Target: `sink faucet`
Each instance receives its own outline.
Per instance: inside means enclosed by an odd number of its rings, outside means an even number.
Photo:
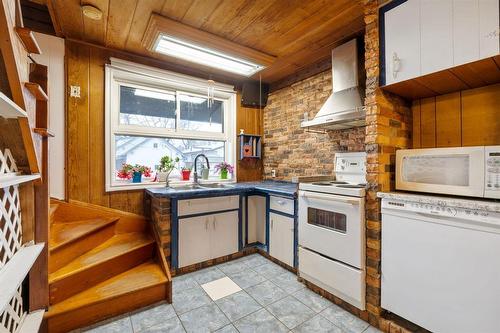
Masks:
[[[199,183],[198,178],[197,165],[197,161],[199,157],[203,157],[205,160],[207,164],[207,168],[210,169],[210,166],[209,161],[205,154],[199,154],[195,157],[194,162],[194,173],[193,178],[194,176],[194,181],[195,183]]]

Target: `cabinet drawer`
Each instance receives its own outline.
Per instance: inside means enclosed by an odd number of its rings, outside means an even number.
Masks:
[[[187,199],[178,201],[178,215],[182,216],[203,213],[226,210],[235,209],[239,209],[239,196],[224,196],[220,197],[216,197],[195,199]]]
[[[270,209],[273,210],[285,213],[290,215],[294,215],[294,200],[292,199],[288,199],[280,197],[272,196],[270,198]]]

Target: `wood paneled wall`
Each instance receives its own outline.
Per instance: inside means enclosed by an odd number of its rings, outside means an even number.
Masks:
[[[81,98],[67,97],[67,141],[66,145],[67,153],[67,165],[66,178],[67,198],[143,215],[143,190],[133,191],[125,191],[106,193],[105,186],[104,106],[104,65],[109,62],[109,57],[115,57],[157,67],[157,63],[148,63],[143,57],[139,58],[75,42],[67,41],[66,46],[67,92],[72,84],[80,87]],[[262,113],[258,109],[248,108],[239,108],[237,112],[237,132],[241,128],[250,134],[262,134]],[[237,173],[239,181],[258,180],[262,178],[262,165],[260,161],[238,162]]]
[[[414,101],[412,106],[413,116],[413,148],[455,147],[460,146],[500,145],[500,84],[487,86]]]

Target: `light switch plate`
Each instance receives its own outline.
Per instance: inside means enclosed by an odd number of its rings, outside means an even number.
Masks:
[[[70,97],[73,97],[80,98],[80,86],[72,86],[74,85],[70,86]]]

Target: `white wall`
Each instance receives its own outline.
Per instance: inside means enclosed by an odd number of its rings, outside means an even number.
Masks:
[[[54,133],[55,137],[49,139],[49,188],[51,197],[59,199],[65,199],[65,97],[65,68],[64,61],[65,51],[64,40],[58,37],[37,33],[35,33],[35,37],[42,51],[40,55],[33,54],[33,59],[38,63],[48,67],[49,125],[50,132]]]

